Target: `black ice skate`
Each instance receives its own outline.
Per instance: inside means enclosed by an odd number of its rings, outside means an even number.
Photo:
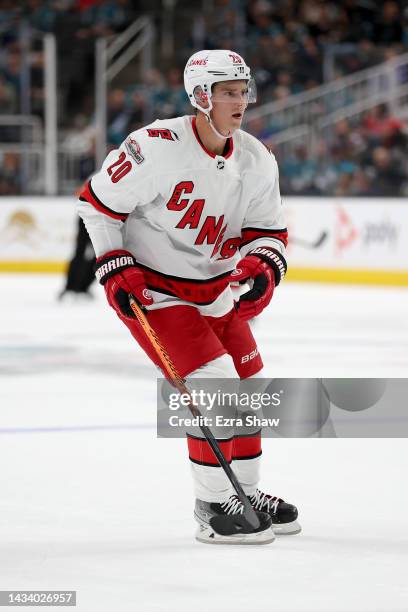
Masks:
[[[269,495],[257,489],[254,495],[249,496],[253,508],[257,511],[269,514],[273,524],[272,528],[276,535],[287,535],[300,533],[301,527],[297,520],[298,514],[297,508],[293,505],[286,502],[278,497]]]
[[[199,524],[196,536],[197,540],[204,543],[221,544],[251,544],[249,545],[267,544],[273,542],[275,537],[272,527],[272,519],[267,513],[256,511],[260,525],[254,532],[243,515],[244,507],[242,503],[236,495],[231,495],[229,499],[222,503],[208,502],[197,499],[195,505],[194,517]],[[226,520],[229,516],[231,520]]]

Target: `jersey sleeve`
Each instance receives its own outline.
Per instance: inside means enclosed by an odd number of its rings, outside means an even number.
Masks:
[[[146,129],[141,129],[129,135],[118,149],[111,151],[106,158],[101,168],[84,186],[79,199],[87,202],[100,213],[120,221],[125,221],[127,217],[136,207],[152,201],[157,195],[153,170],[155,166],[153,158],[157,153],[146,135]]]
[[[242,256],[247,255],[249,251],[259,247],[269,247],[277,250],[284,256],[288,238],[279,186],[279,173],[277,163],[273,155],[265,149],[262,161],[263,179],[248,208],[241,231],[242,239],[240,250]]]
[[[138,206],[142,206],[156,198],[156,183],[153,169],[155,165],[154,160],[158,153],[153,150],[153,146],[146,136],[146,128],[130,134],[118,149],[110,152],[106,158],[101,169],[91,179],[86,182],[79,195],[78,212],[85,224],[97,257],[111,250],[123,248],[123,225],[129,214]]]
[[[79,215],[84,222],[87,231],[91,240],[96,256],[99,257],[112,250],[123,249],[123,233],[122,235],[123,222],[105,214],[100,214],[97,209],[85,200],[79,200],[77,208]]]

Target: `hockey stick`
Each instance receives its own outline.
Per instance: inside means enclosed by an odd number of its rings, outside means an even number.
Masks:
[[[165,371],[168,375],[171,381],[181,394],[185,395],[189,400],[188,407],[194,417],[202,417],[200,410],[194,403],[191,394],[186,385],[185,380],[181,377],[166,350],[161,343],[156,333],[150,325],[142,309],[132,294],[129,294],[129,301],[133,312],[155,351]],[[226,460],[214,436],[208,426],[199,424],[199,426],[202,433],[209,444],[221,467],[224,471],[244,507],[244,511],[241,517],[245,518],[248,524],[243,526],[252,531],[260,527],[260,521],[248,498],[243,490],[232,469]],[[235,515],[233,519],[239,522],[239,515]],[[226,516],[216,518],[231,519],[233,518]],[[217,531],[216,526],[212,524],[213,528]],[[199,423],[203,420],[199,418]],[[225,519],[225,523],[230,522]]]
[[[323,243],[326,239],[328,235],[328,232],[324,231],[319,235],[319,236],[316,241],[312,242],[307,241],[300,238],[292,237],[290,238],[289,242],[311,249],[316,249],[323,244]]]

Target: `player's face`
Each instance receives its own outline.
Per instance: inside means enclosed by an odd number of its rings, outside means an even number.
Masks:
[[[214,85],[212,93],[212,103],[213,107],[211,115],[215,126],[219,128],[221,132],[228,130],[232,131],[240,128],[246,108],[248,104],[248,87],[246,81],[225,81]]]

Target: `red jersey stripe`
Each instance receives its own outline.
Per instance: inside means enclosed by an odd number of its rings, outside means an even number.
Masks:
[[[207,441],[203,439],[193,437],[187,434],[188,447],[190,460],[201,465],[220,467],[217,459]],[[219,446],[227,462],[230,463],[232,459],[232,439],[226,440],[217,440]]]
[[[233,447],[232,451],[233,459],[249,459],[257,457],[262,454],[261,441],[261,432],[259,432],[253,436],[235,436],[233,440]]]
[[[268,237],[276,239],[283,243],[286,248],[288,241],[288,233],[286,228],[276,229],[247,228],[242,229],[242,241],[240,247],[248,244],[251,242],[260,238]]]
[[[107,206],[101,202],[94,192],[91,186],[91,181],[88,181],[84,186],[80,194],[79,199],[83,201],[86,201],[99,211],[115,219],[123,221],[127,220],[128,214],[126,213],[121,213],[114,211]]]

